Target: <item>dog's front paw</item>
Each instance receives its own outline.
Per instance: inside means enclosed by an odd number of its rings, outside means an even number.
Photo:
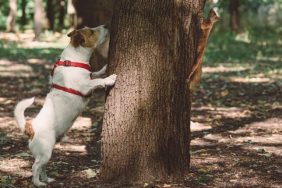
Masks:
[[[113,86],[115,83],[117,76],[116,74],[113,74],[111,75],[106,78],[105,79],[105,86]]]

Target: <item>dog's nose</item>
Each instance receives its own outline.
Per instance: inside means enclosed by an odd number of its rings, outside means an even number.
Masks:
[[[109,29],[109,23],[105,23],[107,24],[103,25],[105,29]]]

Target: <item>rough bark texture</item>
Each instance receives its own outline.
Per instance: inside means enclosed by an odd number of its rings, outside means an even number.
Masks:
[[[13,32],[15,29],[16,14],[17,10],[17,1],[15,0],[9,0],[9,14],[7,18],[6,27],[6,31],[11,32]]]
[[[109,64],[109,74],[114,73],[118,75],[117,82],[107,96],[102,134],[102,161],[101,176],[103,180],[132,182],[136,181],[147,182],[153,180],[161,180],[165,181],[182,179],[189,167],[190,123],[190,94],[187,79],[192,66],[196,59],[199,30],[199,15],[202,11],[204,0],[141,0],[137,1],[127,0],[118,0],[115,5],[112,23]]]

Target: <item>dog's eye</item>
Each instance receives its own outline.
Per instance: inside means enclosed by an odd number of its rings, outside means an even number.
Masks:
[[[91,34],[94,34],[96,32],[94,30],[90,30]]]

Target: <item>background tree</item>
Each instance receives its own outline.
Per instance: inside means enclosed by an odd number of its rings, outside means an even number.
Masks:
[[[22,0],[21,3],[21,10],[22,14],[21,19],[21,26],[23,26],[27,24],[26,8],[27,2],[26,0]]]
[[[118,74],[118,78],[115,86],[108,94],[105,107],[102,135],[102,163],[101,176],[104,180],[141,181],[181,179],[187,171],[189,166],[190,114],[190,94],[187,82],[187,77],[196,58],[199,33],[199,15],[202,11],[204,4],[204,0],[174,0],[170,1],[162,0],[141,1],[121,0],[116,2],[112,24],[109,64],[109,72]]]
[[[229,0],[229,6],[230,22],[230,26],[232,30],[232,31],[239,32],[240,26],[240,16],[239,12],[240,0]]]
[[[64,27],[65,11],[66,13],[65,8],[66,4],[65,0],[60,0],[59,3],[59,14],[58,29],[59,31],[63,29]]]
[[[77,17],[76,10],[74,6],[74,1],[72,0],[68,0],[67,3],[67,12],[69,17],[70,27],[72,28],[76,28],[77,26]]]
[[[42,31],[44,23],[45,15],[43,4],[42,0],[34,0],[34,25],[35,39],[38,39],[40,34]]]
[[[6,27],[6,31],[11,32],[13,32],[15,29],[16,16],[17,10],[17,0],[9,0],[9,14],[7,18]]]
[[[55,18],[55,11],[54,9],[57,3],[58,2],[56,2],[53,0],[47,0],[47,16],[49,28],[50,30],[54,30]]]

